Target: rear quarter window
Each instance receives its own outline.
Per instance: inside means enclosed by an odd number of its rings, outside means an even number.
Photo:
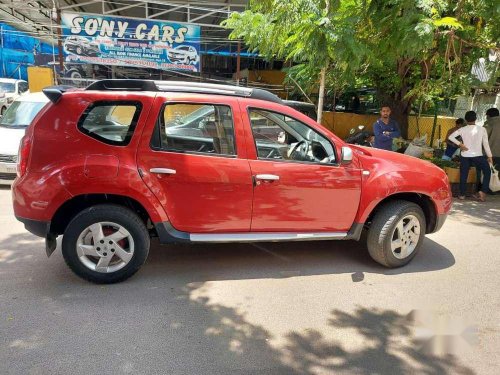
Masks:
[[[124,146],[129,144],[137,124],[142,107],[142,103],[135,101],[99,101],[91,104],[84,112],[78,122],[78,129],[85,134],[102,142],[113,145]]]

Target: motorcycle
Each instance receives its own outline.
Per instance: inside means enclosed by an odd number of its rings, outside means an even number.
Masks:
[[[356,128],[358,129],[354,128],[350,129],[349,135],[345,140],[347,143],[364,146],[371,147],[372,145],[370,142],[370,138],[373,137],[371,133],[365,130],[364,131],[365,127],[366,126],[360,125]]]

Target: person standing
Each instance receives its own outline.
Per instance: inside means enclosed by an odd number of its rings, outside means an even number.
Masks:
[[[489,143],[493,157],[493,164],[497,167],[495,168],[500,168],[500,111],[496,108],[491,108],[486,111],[486,115],[487,121],[485,125],[489,139]]]
[[[492,155],[488,141],[486,129],[475,124],[477,117],[476,112],[472,111],[468,111],[465,115],[465,119],[467,125],[457,130],[450,135],[448,139],[459,147],[461,151],[460,164],[460,194],[459,199],[465,199],[466,187],[466,183],[470,167],[475,165],[478,175],[480,171],[484,174],[482,186],[478,196],[480,201],[485,201],[486,193],[488,192],[491,173],[489,163],[492,164]],[[483,147],[486,153],[486,158],[483,154]],[[462,141],[457,140],[460,135]]]
[[[459,149],[454,143],[449,140],[449,138],[451,134],[465,125],[465,120],[462,118],[458,118],[455,122],[455,127],[448,130],[447,134],[446,135],[446,144],[447,146],[445,151],[442,157],[443,160],[447,160],[450,161],[455,154],[458,149],[459,151]]]
[[[393,139],[400,137],[400,133],[399,124],[394,120],[390,118],[391,108],[387,105],[382,105],[380,113],[380,118],[374,123],[373,127],[375,139],[374,147],[377,148],[392,151],[392,147]]]

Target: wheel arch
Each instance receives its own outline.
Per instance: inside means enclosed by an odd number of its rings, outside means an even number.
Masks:
[[[50,233],[57,235],[63,234],[68,224],[78,213],[87,208],[99,204],[116,204],[128,208],[138,215],[150,231],[155,231],[150,215],[143,205],[138,201],[128,196],[112,194],[85,194],[75,196],[65,202],[57,209],[52,218],[50,226]]]
[[[413,192],[399,192],[391,195],[383,199],[379,202],[377,204],[369,214],[365,223],[369,225],[374,217],[382,206],[387,203],[396,200],[403,200],[415,203],[421,208],[424,213],[426,221],[426,233],[433,233],[436,226],[437,220],[437,209],[435,205],[430,197],[424,194]]]

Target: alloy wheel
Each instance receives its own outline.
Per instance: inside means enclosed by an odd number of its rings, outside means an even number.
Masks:
[[[394,230],[391,242],[391,249],[394,256],[399,259],[403,259],[411,255],[417,246],[420,238],[421,229],[419,219],[415,216],[410,214],[410,215],[405,216],[399,221]]]
[[[122,226],[118,224],[110,222],[99,222],[89,226],[82,231],[77,240],[76,247],[78,257],[82,264],[91,270],[102,273],[110,273],[118,271],[127,265],[134,255],[134,241],[130,233]]]

